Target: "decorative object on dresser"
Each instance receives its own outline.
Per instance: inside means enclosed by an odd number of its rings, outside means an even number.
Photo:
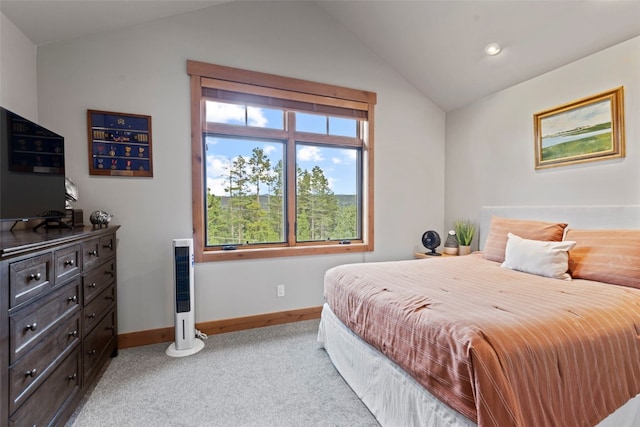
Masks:
[[[76,185],[67,177],[65,177],[65,222],[72,227],[83,227],[83,211],[80,209],[74,209],[71,204],[71,202],[76,202],[78,199],[78,189]]]
[[[83,209],[72,209],[66,209],[65,222],[73,227],[84,227],[83,213]]]
[[[113,215],[103,211],[98,210],[93,212],[90,216],[90,221],[94,227],[98,226],[98,228],[102,228],[102,226],[108,227]]]
[[[4,344],[0,348],[0,425],[63,425],[78,405],[83,395],[97,380],[97,376],[108,357],[117,355],[117,303],[116,232],[120,226],[94,229],[87,227],[51,232],[14,231],[0,234],[0,257],[1,293],[8,298],[0,298],[0,341]]]
[[[76,202],[78,199],[78,190],[76,185],[67,177],[65,177],[65,209],[72,209],[71,202]]]

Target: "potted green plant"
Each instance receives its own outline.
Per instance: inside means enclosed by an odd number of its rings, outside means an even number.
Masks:
[[[466,220],[457,220],[453,222],[453,224],[459,244],[459,248],[458,255],[466,255],[470,253],[470,246],[475,234],[477,227],[475,223],[468,219]]]

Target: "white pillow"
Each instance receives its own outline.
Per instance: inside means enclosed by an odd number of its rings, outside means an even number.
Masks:
[[[509,232],[505,252],[505,260],[501,265],[502,267],[542,276],[565,280],[571,280],[571,276],[567,273],[568,267],[568,251],[574,247],[576,243],[575,241],[564,241],[560,242],[542,241],[524,239]]]

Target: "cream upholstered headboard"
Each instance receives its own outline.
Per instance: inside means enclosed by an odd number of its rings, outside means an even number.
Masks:
[[[481,219],[479,229],[479,249],[484,247],[492,216],[497,216],[501,217],[554,222],[563,222],[568,224],[567,228],[594,229],[640,229],[640,205],[593,205],[591,206],[482,206],[481,211]]]

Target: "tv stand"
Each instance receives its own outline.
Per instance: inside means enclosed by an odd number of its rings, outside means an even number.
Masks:
[[[9,230],[11,232],[12,232],[15,226],[20,222],[28,222],[28,220],[27,219],[24,219],[20,220],[16,220]]]
[[[62,218],[46,218],[39,224],[33,227],[33,231],[37,231],[40,227],[44,226],[47,229],[69,229],[73,230],[75,228],[62,220]]]

